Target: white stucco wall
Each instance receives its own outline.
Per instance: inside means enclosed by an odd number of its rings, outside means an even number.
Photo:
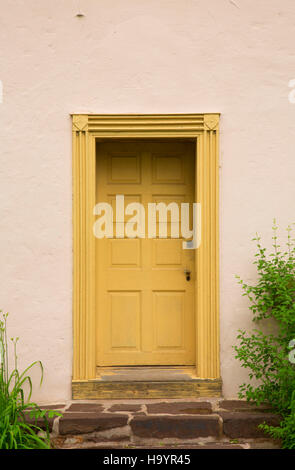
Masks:
[[[70,113],[184,113],[221,112],[220,173],[220,195],[221,363],[225,397],[235,396],[239,384],[246,375],[234,358],[232,350],[238,328],[249,326],[250,314],[233,275],[238,274],[249,280],[254,274],[252,237],[258,230],[269,243],[272,220],[276,216],[282,229],[294,220],[295,198],[295,106],[288,101],[288,81],[295,77],[294,29],[295,19],[295,2],[290,0],[82,0],[79,5],[84,17],[76,17],[79,7],[77,0],[13,0],[0,3],[0,79],[3,84],[3,102],[0,106],[0,186],[1,190],[0,275],[0,308],[9,312],[10,336],[20,335],[19,362],[21,367],[36,359],[42,360],[45,371],[44,385],[39,389],[36,382],[34,398],[42,402],[70,399],[72,360],[72,198],[71,126]],[[37,370],[31,375],[37,380]]]

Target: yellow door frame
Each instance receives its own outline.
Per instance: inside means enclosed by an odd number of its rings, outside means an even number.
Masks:
[[[96,377],[95,332],[95,240],[92,229],[94,221],[93,209],[95,205],[95,190],[96,140],[164,138],[169,139],[194,139],[196,143],[196,190],[195,201],[201,204],[202,217],[200,246],[196,251],[196,284],[195,288],[196,322],[196,374],[199,379],[220,380],[219,340],[219,203],[219,167],[218,163],[219,147],[219,113],[214,114],[116,115],[72,114],[73,146],[73,252],[74,256],[73,275],[73,383],[93,381]]]

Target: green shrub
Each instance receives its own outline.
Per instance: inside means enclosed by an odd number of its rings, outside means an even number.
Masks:
[[[264,424],[259,426],[262,429],[274,439],[281,439],[283,444],[283,448],[291,449],[295,449],[295,391],[294,391],[291,398],[291,403],[284,417],[279,426],[271,426]]]
[[[258,235],[253,239],[257,245],[257,251],[254,263],[257,268],[258,279],[255,285],[248,285],[237,276],[244,292],[250,301],[250,309],[253,315],[253,321],[256,326],[250,333],[240,329],[238,335],[239,345],[234,347],[237,359],[241,362],[242,367],[249,369],[250,383],[243,383],[240,387],[239,397],[244,398],[259,405],[263,402],[270,404],[274,411],[282,415],[282,421],[279,427],[273,427],[262,424],[262,429],[273,437],[282,439],[283,447],[290,448],[295,447],[295,365],[289,360],[290,342],[295,339],[295,247],[294,240],[291,236],[291,227],[287,228],[288,237],[285,251],[280,251],[277,234],[278,228],[274,220],[273,231],[273,251],[267,256],[266,249],[262,247]],[[265,323],[267,319],[272,319],[275,332],[269,333],[265,332]]]
[[[0,320],[0,449],[33,449],[40,448],[46,449],[50,448],[50,444],[48,418],[61,415],[57,411],[51,410],[43,410],[35,403],[30,402],[32,390],[32,382],[28,372],[34,365],[39,365],[41,370],[41,377],[40,386],[43,379],[43,367],[41,361],[36,361],[29,365],[21,374],[18,370],[16,349],[18,338],[12,339],[14,350],[14,369],[9,373],[9,361],[7,331],[7,315],[0,311],[4,320]],[[38,419],[43,420],[45,427],[45,433],[37,424]],[[28,387],[28,395],[26,399],[24,389],[26,384]]]

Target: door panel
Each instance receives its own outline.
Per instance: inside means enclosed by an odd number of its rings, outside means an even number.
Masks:
[[[132,216],[116,217],[116,195],[125,195],[125,206],[131,202],[141,202],[145,209],[145,238],[96,239],[96,284],[97,366],[124,365],[192,365],[195,361],[194,288],[195,277],[194,250],[183,250],[180,226],[180,203],[185,202],[194,203],[194,170],[195,151],[193,143],[185,142],[125,142],[99,143],[97,147],[97,157],[96,194],[97,202],[108,202],[112,205],[114,213],[113,224],[115,236],[117,230],[124,234],[124,226]],[[148,238],[148,206],[150,202],[176,203],[179,209],[179,214],[168,211],[168,238],[160,238],[158,229],[165,224],[166,214],[157,214],[157,228],[156,239]],[[187,281],[184,272],[188,268],[192,273],[191,280]],[[175,239],[176,228],[179,233]]]

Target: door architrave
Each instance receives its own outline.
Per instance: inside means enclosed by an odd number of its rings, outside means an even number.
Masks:
[[[220,379],[219,338],[219,168],[218,160],[219,152],[219,113],[204,114],[164,114],[140,115],[126,114],[122,115],[72,114],[73,156],[73,327],[73,375],[72,379],[74,383],[92,381],[96,378],[95,331],[95,240],[92,229],[94,221],[93,209],[95,205],[95,190],[96,140],[137,139],[193,139],[196,144],[195,201],[201,204],[202,219],[201,228],[201,243],[195,254],[196,258],[195,313],[196,317],[196,376],[201,379]]]

